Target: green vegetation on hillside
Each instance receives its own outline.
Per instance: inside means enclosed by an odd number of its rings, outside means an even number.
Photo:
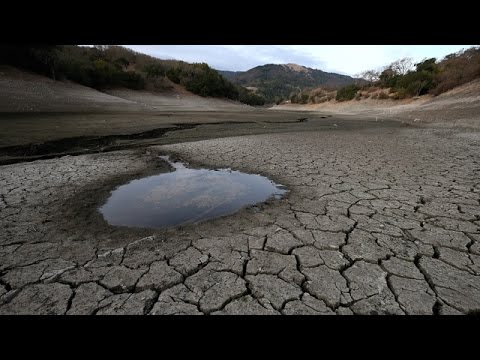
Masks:
[[[480,47],[474,47],[448,55],[440,61],[435,58],[426,59],[416,64],[412,63],[411,59],[405,58],[394,62],[380,71],[369,70],[362,75],[369,83],[363,88],[374,86],[382,88],[389,88],[393,98],[398,99],[423,95],[426,94],[438,95],[455,87],[466,83],[480,77]]]
[[[239,93],[239,101],[246,104],[253,106],[261,106],[265,104],[265,100],[263,97],[256,94],[254,92],[247,89],[241,86],[238,87]]]
[[[309,94],[308,93],[300,92],[296,94],[294,94],[290,97],[290,101],[293,103],[303,104],[307,104],[310,98]]]
[[[320,70],[297,66],[297,69],[284,65],[268,64],[253,68],[245,72],[225,72],[225,74],[231,78],[234,83],[245,86],[254,87],[258,89],[257,93],[263,97],[269,103],[278,103],[284,99],[289,99],[293,102],[299,102],[308,101],[308,95],[307,98],[300,94],[304,90],[321,86],[333,89],[345,85],[351,84],[355,80],[349,76],[324,72]]]
[[[435,78],[436,82],[436,86],[429,92],[436,95],[449,90],[457,86],[464,84],[480,77],[480,47],[473,47],[466,50],[451,54],[445,57],[442,62],[440,62],[437,73]]]
[[[143,76],[135,71],[129,71],[125,69],[126,60],[111,59],[106,53],[106,49],[99,47],[92,48],[73,46],[10,46],[6,48],[4,46],[1,52],[2,62],[41,74],[48,76],[56,80],[68,79],[86,86],[101,89],[118,86],[121,86],[133,89],[142,89],[145,85]]]
[[[188,90],[197,95],[232,99],[251,105],[264,105],[264,99],[250,92],[246,89],[232,83],[206,64],[189,64],[181,61],[169,60],[162,60],[118,46],[106,46],[84,47],[69,45],[46,46],[40,45],[0,45],[0,62],[48,76],[56,80],[66,79],[100,90],[116,87],[124,87],[137,90],[143,89],[164,90],[169,89],[168,79],[183,86]]]
[[[365,82],[364,84],[351,85],[341,88],[337,93],[336,100],[341,101],[366,98],[379,99],[404,99],[429,94],[436,96],[455,87],[480,78],[480,47],[473,47],[448,55],[440,61],[435,58],[426,59],[416,64],[409,58],[404,58],[393,62],[379,71],[371,70],[365,72],[361,75]]]
[[[353,84],[352,84],[345,87],[344,87],[337,91],[336,100],[339,101],[346,101],[354,99],[358,90],[360,89],[357,85]]]
[[[232,83],[227,80],[216,71],[210,68],[207,64],[203,63],[199,64],[191,64],[180,66],[176,66],[169,69],[166,73],[169,79],[178,84],[184,85],[186,89],[201,96],[224,97],[235,100],[239,98],[239,91]]]
[[[415,65],[415,70],[409,70],[403,74],[398,72],[391,66],[382,71],[383,72],[379,75],[378,86],[385,88],[390,88],[393,92],[397,93],[397,98],[401,98],[424,95],[436,86],[436,76],[439,70],[434,57],[423,61]]]

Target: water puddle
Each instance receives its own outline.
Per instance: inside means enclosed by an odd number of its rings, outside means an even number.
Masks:
[[[170,162],[167,157],[161,157],[174,167],[175,171],[147,177],[142,179],[134,180],[115,189],[105,204],[99,210],[109,224],[113,225],[148,228],[160,228],[198,222],[231,214],[247,206],[263,202],[270,198],[280,198],[288,191],[281,185],[276,184],[267,178],[260,175],[248,174],[228,169],[211,170],[207,169],[192,169],[179,162]]]

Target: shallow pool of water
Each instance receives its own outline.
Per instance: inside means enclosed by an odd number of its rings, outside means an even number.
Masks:
[[[115,189],[105,204],[99,210],[103,215],[105,220],[112,225],[149,228],[160,228],[198,222],[231,214],[247,206],[263,202],[272,197],[280,198],[288,191],[281,185],[276,184],[267,178],[260,175],[243,173],[229,169],[212,170],[208,169],[192,169],[179,162],[170,162],[176,171],[152,176],[132,181]],[[168,161],[168,157],[161,157]]]

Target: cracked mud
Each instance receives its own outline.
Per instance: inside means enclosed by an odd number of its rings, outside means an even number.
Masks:
[[[480,312],[480,136],[464,137],[461,129],[373,127],[352,131],[340,127],[336,130],[253,135],[58,158],[0,166],[0,298],[0,314],[212,314],[322,314],[471,314]],[[285,198],[246,208],[235,214],[198,224],[160,230],[117,227],[107,224],[96,210],[115,187],[133,179],[172,170],[157,155],[168,155],[197,167],[226,168],[263,175],[288,187],[290,191]]]

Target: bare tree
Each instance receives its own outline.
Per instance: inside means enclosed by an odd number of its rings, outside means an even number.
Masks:
[[[373,70],[367,70],[369,71],[365,71],[359,74],[358,77],[364,79],[369,82],[372,83],[373,83],[379,80],[379,75],[380,75],[379,71]]]
[[[411,58],[405,57],[407,58],[400,59],[390,64],[389,68],[391,68],[395,74],[400,75],[404,75],[408,73],[410,71],[414,69],[414,63],[412,58]]]
[[[104,52],[109,49],[110,46],[108,45],[94,45],[95,48],[100,51]]]

